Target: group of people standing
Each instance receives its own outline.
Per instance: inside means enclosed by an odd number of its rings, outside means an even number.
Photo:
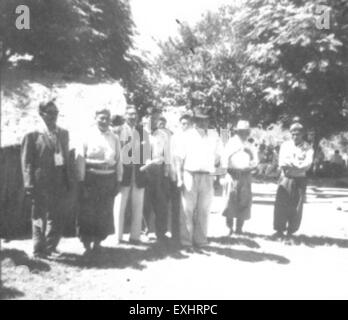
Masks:
[[[208,245],[208,218],[214,195],[214,179],[218,174],[227,199],[223,214],[231,233],[242,233],[244,222],[250,218],[252,201],[252,175],[258,164],[258,157],[249,140],[250,126],[248,121],[241,120],[234,129],[234,133],[225,144],[216,130],[209,128],[209,116],[200,109],[191,114],[184,114],[180,119],[181,128],[174,134],[164,126],[166,121],[158,110],[139,120],[136,106],[130,105],[126,108],[125,122],[113,125],[110,111],[104,107],[95,111],[95,125],[88,130],[75,149],[75,159],[69,159],[69,133],[57,125],[58,109],[54,101],[39,105],[39,112],[43,122],[43,127],[25,135],[22,143],[21,156],[25,192],[32,199],[32,216],[34,256],[39,258],[59,255],[57,248],[61,234],[61,203],[69,190],[77,185],[80,208],[77,217],[77,233],[85,249],[86,254],[100,250],[101,244],[109,235],[115,234],[115,245],[125,241],[124,232],[126,212],[130,214],[129,243],[136,245],[144,242],[144,232],[150,228],[152,212],[154,216],[154,227],[157,241],[164,244],[175,243],[186,250],[201,249]],[[303,140],[304,131],[301,123],[294,123],[291,127],[292,140],[285,142],[280,149],[279,165],[282,170],[274,212],[274,226],[277,236],[282,236],[285,231],[290,235],[299,229],[306,189],[306,172],[311,166],[313,155],[311,147]]]

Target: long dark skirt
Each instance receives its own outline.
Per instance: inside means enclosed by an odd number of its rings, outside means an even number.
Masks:
[[[302,178],[290,178],[283,176],[280,179],[278,188],[276,198],[274,210],[274,228],[276,231],[283,232],[287,230],[291,234],[296,232],[299,228],[302,220],[303,205],[305,201],[307,181],[306,177]]]
[[[82,192],[81,193],[81,205],[77,223],[77,232],[82,242],[100,241],[105,240],[107,236],[114,233],[114,224],[113,213],[114,201],[116,193],[117,181],[114,174],[108,175],[100,175],[87,172]]]
[[[252,197],[252,191],[251,187],[252,183],[252,178],[250,173],[244,172],[246,173],[229,170],[229,173],[232,179],[229,188],[228,202],[223,214],[226,218],[228,225],[233,223],[233,217],[244,221],[250,219],[251,215]]]

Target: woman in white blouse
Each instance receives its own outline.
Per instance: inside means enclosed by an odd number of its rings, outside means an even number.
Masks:
[[[84,246],[87,253],[92,250],[98,250],[102,241],[109,235],[114,233],[113,212],[114,200],[119,184],[122,179],[122,173],[121,150],[119,139],[110,129],[110,110],[103,108],[96,111],[95,117],[96,125],[90,128],[77,151],[77,174],[80,185],[80,211],[78,217],[78,234]]]
[[[227,169],[228,175],[228,202],[223,214],[226,218],[226,223],[230,230],[230,236],[234,231],[235,219],[236,221],[236,227],[235,232],[240,235],[243,231],[244,222],[249,219],[251,215],[252,195],[251,185],[252,181],[252,177],[251,173],[256,167],[256,156],[252,146],[248,141],[250,133],[250,126],[248,121],[240,120],[234,130],[236,134],[230,139],[225,147],[224,154],[222,161],[222,166]]]

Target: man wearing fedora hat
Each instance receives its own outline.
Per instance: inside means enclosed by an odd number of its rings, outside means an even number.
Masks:
[[[233,233],[234,219],[236,219],[236,233],[241,235],[243,227],[245,221],[249,219],[251,215],[252,195],[251,185],[252,183],[252,177],[251,172],[255,169],[257,164],[256,159],[256,153],[252,145],[248,140],[250,133],[250,125],[248,121],[244,120],[240,120],[234,130],[235,134],[228,142],[224,150],[224,154],[222,163],[222,167],[227,169],[228,177],[228,184],[227,188],[228,200],[226,207],[223,214],[226,218],[227,225],[230,229],[230,235]]]
[[[281,169],[281,175],[277,192],[274,211],[274,228],[276,231],[275,237],[282,237],[286,230],[289,237],[299,229],[302,217],[303,205],[305,200],[307,180],[306,173],[311,167],[313,160],[313,149],[304,139],[304,129],[301,123],[296,122],[291,125],[290,130],[292,139],[283,143],[280,150],[279,159],[279,166]]]
[[[219,165],[222,148],[222,144],[216,131],[212,130],[208,130],[209,122],[209,116],[201,110],[196,109],[193,117],[194,127],[183,133],[182,142],[177,152],[178,164],[178,186],[182,188],[182,206],[183,208],[180,221],[180,243],[187,249],[191,250],[192,246],[203,247],[208,243],[207,239],[208,217],[214,193],[213,182],[213,174],[218,163]]]

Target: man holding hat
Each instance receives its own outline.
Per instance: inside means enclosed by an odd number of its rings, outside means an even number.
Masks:
[[[220,161],[221,149],[221,142],[217,133],[215,130],[208,130],[209,122],[209,116],[200,110],[196,110],[193,118],[195,126],[183,133],[182,139],[182,143],[177,151],[178,167],[178,186],[182,188],[182,201],[183,211],[181,216],[180,231],[180,241],[182,246],[189,250],[194,246],[201,248],[207,244],[208,217],[214,194],[213,181],[213,174]]]
[[[303,205],[305,200],[307,180],[306,173],[311,167],[313,160],[313,149],[308,143],[304,141],[304,129],[301,123],[295,122],[290,126],[290,131],[292,139],[283,143],[280,150],[279,159],[279,166],[281,170],[281,175],[277,192],[274,211],[274,228],[276,231],[275,237],[283,237],[285,230],[289,237],[299,229],[302,217]]]

